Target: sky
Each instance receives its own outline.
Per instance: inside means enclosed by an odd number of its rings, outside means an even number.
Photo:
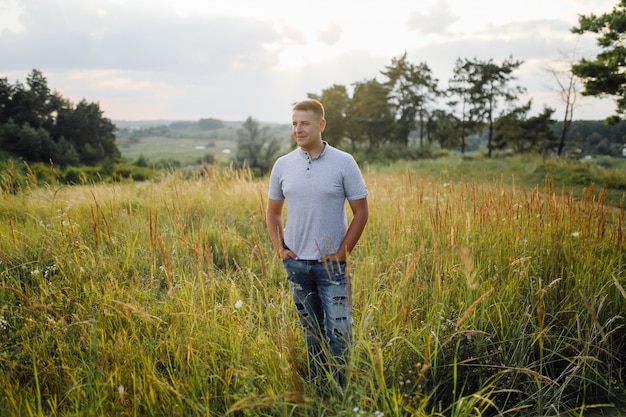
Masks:
[[[308,1],[262,0],[0,0],[0,78],[23,83],[34,68],[43,72],[50,88],[77,104],[81,99],[98,103],[106,118],[114,120],[194,120],[211,117],[225,121],[243,121],[248,117],[267,123],[291,123],[291,105],[311,93],[318,94],[337,83],[351,89],[354,83],[375,78],[382,82],[381,71],[404,52],[411,63],[426,63],[442,89],[447,87],[456,59],[476,59],[501,63],[510,57],[523,61],[512,83],[528,90],[521,100],[533,99],[532,113],[539,113],[546,105],[555,109],[554,118],[562,118],[563,106],[556,77],[572,59],[594,58],[599,51],[593,34],[575,35],[569,29],[578,24],[578,15],[609,13],[619,0],[384,0],[314,0]],[[577,98],[574,120],[604,119],[616,109],[613,98]]]

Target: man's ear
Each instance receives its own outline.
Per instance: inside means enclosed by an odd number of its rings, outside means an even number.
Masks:
[[[322,119],[320,122],[320,131],[323,132],[325,128],[326,124],[326,119]]]

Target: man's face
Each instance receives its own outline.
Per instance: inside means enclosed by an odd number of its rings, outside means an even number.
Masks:
[[[294,110],[292,114],[292,132],[297,144],[304,150],[309,150],[313,147],[319,144],[325,125],[325,119],[319,120],[312,111]]]

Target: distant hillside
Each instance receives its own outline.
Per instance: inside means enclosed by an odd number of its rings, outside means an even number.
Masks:
[[[158,126],[168,126],[172,123],[177,122],[177,120],[113,120],[114,125],[120,130],[127,129],[135,129],[148,128]]]
[[[152,162],[177,160],[183,165],[201,160],[214,158],[223,162],[228,162],[234,154],[236,147],[237,132],[244,122],[229,122],[208,118],[196,121],[170,120],[138,121],[114,121],[116,128],[116,142],[124,158],[134,160],[142,156]],[[626,141],[626,121],[613,125],[608,125],[603,121],[574,121],[568,131],[566,142],[566,153],[571,156],[603,156],[622,157]],[[286,150],[291,146],[291,127],[288,123],[282,124],[258,122],[262,127],[269,127],[271,135],[283,143]],[[466,150],[476,152],[486,147],[486,130],[483,135],[475,135],[469,139]],[[555,122],[552,127],[556,137],[560,135],[561,122]],[[416,138],[420,134],[416,132]]]
[[[135,121],[118,120],[113,122],[117,129],[117,138],[137,138],[153,136],[163,136],[171,138],[205,138],[221,140],[235,140],[237,130],[241,127],[244,122],[240,121],[232,122],[209,118],[196,121],[171,120]],[[279,139],[284,137],[289,138],[291,134],[291,128],[289,124],[285,124],[267,123],[259,122],[260,125],[269,127],[270,133]]]
[[[244,122],[227,122],[214,119],[202,119],[198,121],[163,120],[147,121],[114,121],[116,128],[117,144],[124,158],[134,161],[140,157],[146,158],[150,163],[171,164],[174,160],[184,165],[215,159],[228,163],[234,154],[236,148],[237,132]],[[271,124],[259,122],[262,127],[269,127],[270,134],[287,146],[290,144],[291,128],[290,124]]]

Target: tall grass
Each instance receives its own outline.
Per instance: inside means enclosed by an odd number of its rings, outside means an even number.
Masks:
[[[284,276],[264,229],[267,180],[253,180],[246,172],[211,168],[191,180],[173,172],[152,183],[33,187],[0,197],[0,408],[12,416],[91,416],[95,415],[168,416],[234,415],[243,416],[474,415],[515,414],[548,415],[579,414],[588,409],[619,407],[623,394],[625,284],[624,211],[604,204],[603,192],[589,188],[579,200],[550,183],[528,189],[505,183],[421,176],[409,167],[364,171],[370,194],[370,223],[351,260],[355,312],[355,345],[346,370],[350,380],[344,392],[324,396],[306,382],[306,351]]]

